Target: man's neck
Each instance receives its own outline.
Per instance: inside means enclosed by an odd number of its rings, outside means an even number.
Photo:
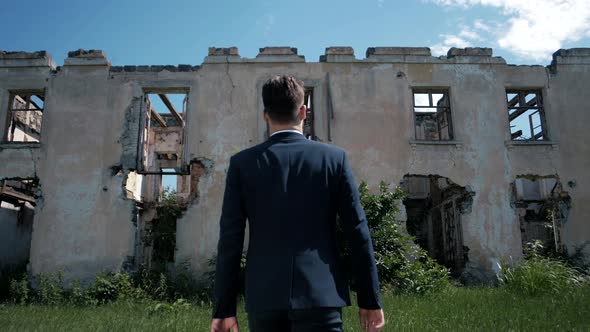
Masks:
[[[269,130],[270,134],[271,135],[272,135],[277,132],[282,131],[297,131],[301,133],[303,133],[302,126],[296,125],[292,126],[270,126]]]

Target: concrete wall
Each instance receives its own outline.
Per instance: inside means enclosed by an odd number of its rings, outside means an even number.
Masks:
[[[584,88],[590,84],[590,52],[586,50],[561,50],[550,67],[507,65],[503,59],[491,56],[491,49],[450,49],[448,57],[432,58],[427,48],[376,48],[367,50],[367,59],[356,59],[350,48],[329,48],[319,63],[308,63],[291,48],[264,48],[254,60],[240,57],[237,49],[211,49],[202,66],[110,66],[102,51],[72,52],[63,67],[55,71],[49,63],[44,67],[14,66],[15,59],[0,60],[0,103],[6,106],[9,89],[47,87],[41,144],[37,146],[2,146],[0,153],[0,178],[37,175],[40,179],[42,196],[35,218],[31,255],[32,273],[62,270],[72,276],[85,277],[103,270],[120,269],[135,256],[134,201],[125,198],[123,186],[129,171],[135,169],[139,126],[139,103],[145,90],[187,88],[189,97],[186,133],[186,160],[207,160],[207,171],[199,180],[199,196],[178,221],[176,263],[188,262],[197,274],[205,270],[207,260],[215,253],[225,176],[229,157],[239,150],[264,141],[266,127],[262,119],[261,86],[266,79],[275,74],[292,74],[304,80],[307,86],[314,87],[317,137],[322,141],[340,146],[348,150],[358,180],[364,180],[374,187],[382,180],[397,185],[406,174],[443,176],[475,192],[471,212],[462,217],[464,243],[469,249],[468,272],[479,278],[489,278],[501,256],[521,257],[522,251],[518,218],[514,209],[511,185],[517,176],[525,174],[548,175],[557,174],[563,182],[573,181],[575,186],[565,187],[572,199],[571,211],[564,229],[564,240],[570,250],[590,239],[590,227],[586,222],[590,213],[587,169],[590,164],[586,126],[590,122]],[[505,92],[506,88],[535,88],[543,90],[550,142],[519,144],[510,141]],[[449,88],[454,135],[453,142],[414,142],[412,87]]]

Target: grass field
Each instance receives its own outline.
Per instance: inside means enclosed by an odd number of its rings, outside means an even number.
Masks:
[[[383,331],[590,331],[590,290],[586,288],[572,293],[531,297],[517,295],[500,288],[452,288],[447,291],[433,296],[412,296],[392,295],[384,296],[384,302],[387,324]],[[58,306],[58,307],[34,305],[22,306],[6,304],[0,305],[0,331],[6,331],[208,331],[211,307],[198,305],[177,306],[173,308],[161,306],[156,310],[156,302],[119,301],[111,304],[93,307]],[[359,331],[356,308],[352,307],[344,310],[345,331]],[[242,331],[248,331],[245,314],[242,310],[239,315]]]

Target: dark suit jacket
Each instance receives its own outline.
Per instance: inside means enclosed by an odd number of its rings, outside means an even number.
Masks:
[[[236,316],[236,302],[239,289],[239,271],[247,219],[249,224],[249,246],[247,256],[245,293],[247,312],[254,312],[322,307],[339,307],[350,305],[347,277],[344,273],[335,237],[336,215],[340,216],[356,273],[358,306],[367,309],[381,309],[378,280],[372,244],[364,212],[360,204],[358,190],[345,151],[337,147],[308,140],[299,133],[285,132],[271,136],[268,141],[238,153],[230,159],[221,218],[216,269],[214,319]]]

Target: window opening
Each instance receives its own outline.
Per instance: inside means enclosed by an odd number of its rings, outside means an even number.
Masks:
[[[414,236],[417,244],[428,252],[429,256],[451,269],[452,275],[459,276],[463,269],[467,258],[467,250],[463,242],[461,216],[470,212],[473,193],[444,177],[432,176],[409,175],[404,177],[402,186],[408,195],[403,202],[406,208],[407,220],[406,224],[409,233]]]
[[[548,140],[546,130],[544,111],[542,100],[542,94],[540,90],[506,90],[511,140]]]
[[[9,267],[15,271],[26,272],[26,266],[29,261],[34,214],[36,203],[35,196],[38,186],[37,180],[33,179],[5,179],[0,181],[0,269]]]
[[[181,174],[186,173],[183,167],[184,135],[186,111],[189,96],[185,93],[157,93],[145,93],[142,105],[142,125],[140,129],[140,159],[138,167],[138,173],[145,174],[163,174],[162,169],[174,169],[170,172]]]
[[[42,121],[44,106],[44,93],[41,91],[33,91],[35,92],[10,93],[9,100],[9,106],[7,114],[7,124],[4,136],[4,142],[34,142],[38,143],[40,140]]]
[[[453,134],[448,90],[413,90],[413,97],[415,124],[415,138],[418,140],[427,140],[432,141],[449,140],[453,140]]]
[[[516,178],[514,185],[514,195],[515,199],[514,204],[520,223],[521,237],[523,249],[529,244],[537,241],[542,242],[545,253],[559,252],[563,252],[565,248],[562,241],[562,234],[563,226],[567,219],[569,212],[570,198],[567,192],[563,191],[562,185],[556,176],[521,176]]]
[[[303,133],[305,137],[312,140],[316,140],[317,138],[315,134],[314,110],[313,97],[313,88],[306,87],[304,97],[304,105],[307,107],[306,118],[303,125]]]

